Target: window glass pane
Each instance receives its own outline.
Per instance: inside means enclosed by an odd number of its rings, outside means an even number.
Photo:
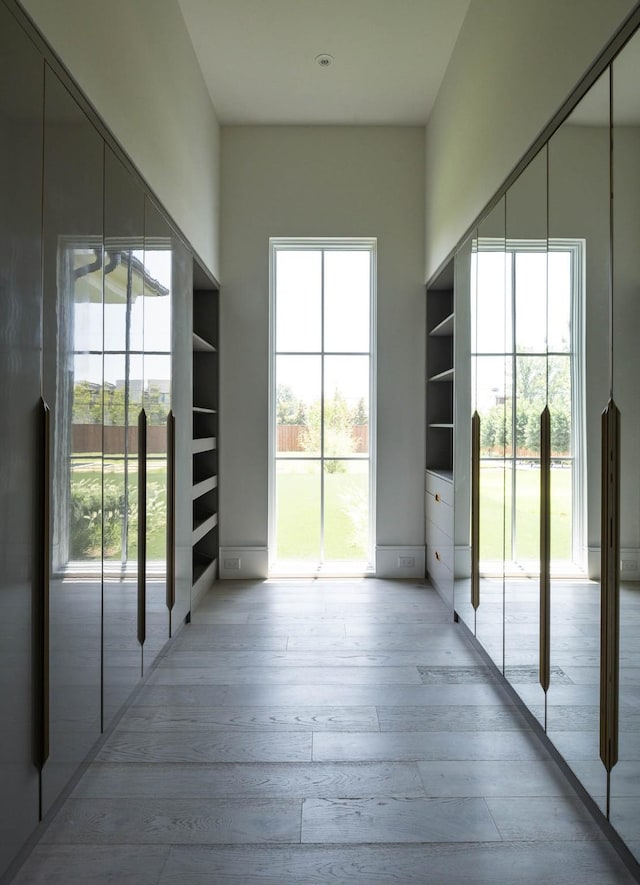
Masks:
[[[73,350],[78,351],[102,351],[103,341],[102,290],[103,280],[100,248],[92,249],[74,248],[69,257],[73,264]]]
[[[502,562],[504,555],[505,515],[505,501],[507,476],[505,475],[504,462],[496,460],[484,460],[480,461],[480,499],[481,503],[480,520],[480,559],[488,571],[492,571],[490,564]]]
[[[546,353],[547,295],[547,251],[530,251],[515,253],[515,299],[516,345],[517,352]]]
[[[526,562],[531,564],[531,569],[535,572],[539,571],[540,553],[540,468],[539,461],[515,461],[515,544],[514,555],[519,563]]]
[[[515,392],[516,400],[516,455],[527,457],[539,457],[540,451],[540,415],[546,404],[547,370],[547,357],[531,357],[517,356],[515,360],[516,370],[516,388]]]
[[[171,249],[146,249],[145,254],[144,309],[144,352],[171,352],[171,295],[172,273],[172,254]]]
[[[549,358],[549,405],[551,420],[551,453],[553,457],[571,456],[572,452],[571,357],[554,356]]]
[[[369,461],[345,461],[337,459],[325,461],[325,531],[324,536],[325,560],[366,560],[368,548],[369,484]]]
[[[369,251],[326,251],[324,255],[324,313],[325,330],[324,349],[328,352],[365,352],[369,350],[370,256]]]
[[[285,454],[320,457],[321,441],[320,423],[321,419],[321,358],[317,356],[282,356],[276,356],[276,450],[278,454]]]
[[[511,254],[490,245],[480,239],[477,254],[472,257],[472,289],[475,281],[475,297],[471,297],[471,327],[475,332],[472,345],[477,353],[505,353],[511,351],[512,331],[511,308]]]
[[[321,547],[321,505],[320,462],[314,461],[289,459],[276,461],[276,558],[281,561],[308,561],[317,563],[320,559]]]
[[[275,252],[275,283],[276,351],[285,352],[319,352],[321,348],[321,309],[322,255],[321,251],[303,251],[282,249]]]
[[[128,313],[127,299],[129,298],[132,324],[131,339],[131,349],[140,351],[142,347],[142,297],[144,268],[143,259],[145,254],[141,251],[112,251],[106,248],[105,257],[104,294],[104,351],[125,351],[127,344],[126,326]]]
[[[573,462],[568,460],[553,460],[551,467],[551,561],[572,561],[572,494]]]
[[[147,523],[146,544],[147,562],[161,562],[166,561],[166,538],[167,504],[166,496],[167,480],[167,468],[166,453],[163,457],[162,449],[166,450],[166,427],[156,428],[148,427],[148,436],[149,456],[147,460]],[[153,429],[164,432],[156,437],[153,433]]]
[[[472,382],[475,401],[474,407],[479,412],[481,424],[480,430],[481,456],[502,458],[511,452],[512,440],[511,402],[512,392],[512,357],[485,356],[476,358],[473,362],[473,375]]]
[[[366,454],[368,450],[369,378],[369,356],[327,356],[324,365],[324,456],[350,456]]]
[[[571,299],[572,271],[571,253],[564,251],[550,251],[548,257],[548,310],[549,314],[548,331],[548,346],[550,352],[563,352],[571,350]]]
[[[145,377],[143,403],[146,412],[149,425],[157,425],[161,426],[166,424],[168,413],[171,407],[171,356],[144,355],[144,373]]]

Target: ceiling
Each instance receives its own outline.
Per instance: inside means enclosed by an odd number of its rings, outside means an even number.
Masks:
[[[427,121],[469,5],[470,0],[178,0],[219,120],[222,124],[361,125],[422,125]],[[321,67],[314,59],[324,53],[334,57],[331,66]]]

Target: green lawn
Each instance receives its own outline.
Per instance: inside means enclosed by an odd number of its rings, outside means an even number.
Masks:
[[[105,463],[104,481],[98,460],[83,459],[76,462],[71,470],[71,523],[70,528],[71,558],[75,560],[99,560],[103,549],[105,559],[116,561],[121,559],[122,502],[124,498],[124,461],[110,461],[106,458]],[[166,554],[166,461],[159,459],[156,464],[150,459],[147,466],[147,558],[152,561],[164,559]],[[137,555],[137,460],[131,459],[129,467],[129,492],[128,559],[133,560]]]
[[[504,501],[511,502],[511,475],[507,471],[505,491],[505,478],[502,468],[489,466],[483,461],[481,473],[480,546],[480,560],[503,559],[503,539],[507,557],[511,559],[511,509],[507,507],[507,519],[504,514]],[[516,469],[516,504],[517,560],[539,560],[540,542],[539,527],[540,473],[538,469],[523,466]],[[551,479],[551,560],[571,560],[571,505],[572,493],[571,482],[572,470],[563,468],[552,468]]]
[[[320,487],[319,468],[282,462],[277,477],[277,557],[281,560],[297,560],[318,562],[320,553]],[[367,474],[327,473],[325,479],[325,560],[361,560],[366,558],[367,532]],[[481,560],[503,559],[503,539],[507,553],[510,558],[511,515],[504,517],[505,483],[503,470],[483,463],[481,477]],[[539,503],[540,471],[523,465],[516,470],[516,520],[518,543],[518,560],[537,560],[539,556]],[[555,467],[552,471],[551,556],[552,560],[571,560],[571,470]],[[511,491],[508,485],[506,496],[510,502]]]
[[[318,562],[320,558],[320,476],[318,467],[307,465],[295,465],[287,461],[287,467],[278,470],[277,481],[277,558],[282,561],[298,560]],[[358,561],[367,559],[368,523],[368,481],[367,464],[350,466],[348,473],[325,473],[325,561],[339,560]]]

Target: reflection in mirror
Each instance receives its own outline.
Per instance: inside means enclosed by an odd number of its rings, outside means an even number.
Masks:
[[[540,483],[540,416],[546,402],[547,382],[547,151],[543,147],[506,193],[507,298],[512,312],[512,335],[506,339],[507,351],[505,355],[510,383],[505,391],[508,439],[505,448],[506,478],[505,507],[509,529],[505,533],[505,674],[537,718],[544,724],[545,712],[545,694],[540,682]]]
[[[51,571],[49,590],[49,698],[50,754],[42,772],[41,810],[45,814],[99,735],[101,722],[102,497],[102,322],[103,256],[102,239],[104,142],[65,87],[49,67],[45,67],[45,84],[43,178],[43,396],[51,411],[50,439],[51,497],[50,519]],[[76,432],[82,420],[85,435]]]
[[[104,333],[103,356],[104,441],[103,476],[105,503],[105,527],[103,537],[103,728],[107,726],[121,707],[141,676],[141,651],[137,638],[137,525],[138,503],[137,464],[137,419],[141,406],[141,388],[131,380],[142,378],[143,317],[142,304],[144,269],[144,198],[141,189],[113,152],[107,148],[105,155],[104,258]]]
[[[597,802],[605,807],[606,777],[599,755],[600,587],[597,568],[590,564],[591,580],[584,580],[584,547],[597,550],[600,543],[600,458],[601,414],[608,400],[609,283],[608,278],[609,227],[609,78],[606,72],[585,96],[549,142],[549,396],[552,456],[551,485],[551,685],[548,695],[547,733]]]
[[[504,571],[508,482],[507,459],[510,446],[509,407],[512,383],[509,353],[512,339],[512,310],[508,287],[507,256],[505,249],[505,200],[504,196],[478,227],[474,269],[472,273],[471,322],[472,366],[472,409],[480,418],[479,503],[480,536],[479,553],[480,574],[479,603],[476,612],[476,634],[498,667],[504,669]]]
[[[597,552],[600,542],[600,478],[601,414],[608,400],[609,277],[609,73],[598,80],[549,142],[549,403],[552,424],[551,523],[552,581],[551,590],[551,684],[548,694],[547,733],[592,795],[603,807],[607,781],[599,754],[600,587],[598,579],[599,559],[589,565],[590,580],[584,580],[585,546]]]
[[[474,611],[471,605],[471,525],[470,521],[471,503],[471,366],[470,358],[471,342],[470,308],[472,291],[475,291],[475,253],[477,238],[475,231],[456,252],[454,269],[455,287],[455,385],[454,420],[455,428],[454,447],[454,609],[471,631],[475,630]]]
[[[640,417],[640,349],[637,342],[640,325],[640,154],[640,95],[638,91],[638,79],[640,68],[640,34],[636,34],[612,65],[612,131],[614,206],[613,223],[612,394],[620,413],[620,505],[619,670],[619,733],[618,760],[611,773],[610,819],[636,855],[640,854],[638,835],[640,828],[640,644],[638,640],[640,617]]]
[[[143,565],[146,575],[146,635],[143,651],[144,668],[148,670],[169,637],[170,614],[167,590],[167,535],[168,417],[171,406],[172,379],[171,334],[173,299],[174,250],[175,234],[166,219],[150,200],[145,199],[144,273],[142,283],[143,347],[141,352],[142,374],[130,378],[130,387],[139,389],[146,418],[146,483],[140,484],[138,494],[146,493],[146,559]],[[202,515],[194,510],[194,522]]]

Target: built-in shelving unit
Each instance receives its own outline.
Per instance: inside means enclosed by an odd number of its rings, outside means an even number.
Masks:
[[[219,541],[218,536],[218,307],[218,292],[197,266],[194,266],[193,313],[193,423],[192,446],[193,469],[192,492],[193,507],[192,524],[192,604],[214,581],[218,572]]]
[[[454,319],[453,262],[451,262],[433,284],[427,288],[427,350],[426,379],[426,447],[426,468],[451,480],[453,466],[454,399]]]
[[[426,384],[426,457],[425,488],[425,535],[427,576],[453,612],[454,565],[453,474],[454,446],[454,363],[455,359],[454,338],[455,325],[454,308],[454,272],[453,260],[427,289],[426,298],[427,337]]]

